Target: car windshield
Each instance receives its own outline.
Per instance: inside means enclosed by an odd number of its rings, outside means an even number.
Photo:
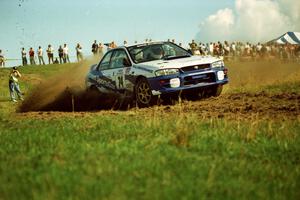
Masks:
[[[128,48],[130,54],[134,62],[137,63],[147,62],[157,60],[169,60],[179,58],[190,57],[191,55],[189,52],[182,48],[170,42],[166,42],[164,43],[155,43],[139,45],[133,46]]]

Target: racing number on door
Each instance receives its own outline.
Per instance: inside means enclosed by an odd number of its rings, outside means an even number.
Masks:
[[[116,76],[116,87],[119,89],[123,89],[124,87],[124,79],[123,74],[120,74]]]

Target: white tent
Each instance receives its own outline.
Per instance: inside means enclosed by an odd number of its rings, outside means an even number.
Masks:
[[[300,32],[288,32],[278,38],[271,41],[269,42],[272,42],[280,44],[296,44],[300,45]]]

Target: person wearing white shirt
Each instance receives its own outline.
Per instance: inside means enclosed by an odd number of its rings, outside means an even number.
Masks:
[[[102,43],[99,43],[98,48],[98,53],[100,58],[102,58],[104,54],[104,47]]]
[[[69,63],[70,63],[69,56],[68,52],[69,50],[66,44],[64,44],[63,51],[63,55],[64,63],[68,62]]]
[[[259,42],[258,45],[256,47],[257,52],[260,53],[262,49],[262,46]]]
[[[209,55],[213,55],[214,47],[213,43],[211,42],[209,45]]]
[[[43,62],[43,65],[45,65],[45,63],[43,57],[43,48],[42,50],[41,46],[39,46],[37,52],[39,63],[40,66]]]
[[[25,48],[22,48],[21,54],[22,58],[22,65],[25,66],[27,65],[27,60]]]
[[[236,45],[234,41],[231,45],[231,51],[233,56],[237,55],[236,54]]]
[[[80,44],[78,43],[76,47],[76,53],[78,62],[83,60],[82,48]]]

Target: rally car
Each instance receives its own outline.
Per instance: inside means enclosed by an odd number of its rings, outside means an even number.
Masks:
[[[228,83],[227,69],[225,68],[224,63],[221,59],[209,56],[193,56],[190,52],[179,46],[170,42],[153,42],[149,43],[138,44],[131,46],[125,46],[112,49],[107,52],[98,64],[92,65],[86,77],[86,85],[87,89],[96,90],[102,94],[108,94],[117,95],[125,99],[136,102],[138,106],[143,107],[149,106],[156,102],[159,97],[167,97],[171,95],[187,93],[197,96],[201,93],[205,92],[210,95],[216,96],[220,95],[224,84]]]

